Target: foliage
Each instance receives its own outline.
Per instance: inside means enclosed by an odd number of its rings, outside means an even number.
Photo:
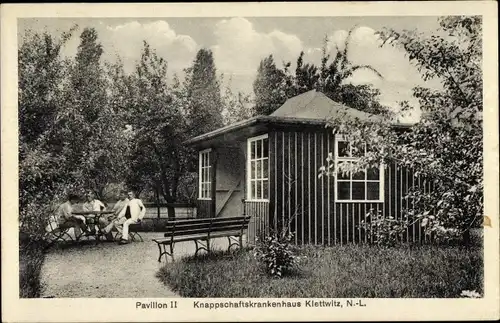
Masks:
[[[413,207],[404,213],[409,222],[418,221],[425,229],[427,234],[451,238],[458,234],[467,242],[470,236],[470,229],[479,226],[482,220],[483,206],[483,153],[482,130],[481,21],[480,17],[447,17],[440,19],[441,30],[446,36],[433,35],[429,37],[412,31],[397,32],[393,30],[387,30],[381,33],[381,37],[388,43],[405,49],[411,62],[417,66],[425,80],[436,78],[442,82],[442,89],[414,88],[414,97],[418,99],[422,113],[421,120],[408,130],[399,130],[391,125],[394,119],[387,118],[383,121],[371,120],[365,121],[343,118],[337,118],[329,122],[335,132],[345,134],[353,147],[370,146],[369,153],[363,155],[355,151],[353,157],[359,157],[359,162],[339,171],[355,171],[383,164],[395,163],[412,170],[415,178],[420,178],[428,190],[415,186],[408,193],[406,197]],[[340,169],[335,169],[331,158],[326,168],[327,172],[334,175]],[[408,108],[408,103],[402,102],[403,107]]]
[[[269,115],[281,106],[285,102],[288,97],[286,94],[286,76],[285,72],[276,66],[273,56],[269,55],[260,62],[257,72],[257,76],[253,83],[253,88],[255,96],[255,113],[258,115]]]
[[[298,264],[300,257],[296,255],[293,249],[293,234],[290,233],[283,236],[279,235],[273,235],[265,237],[263,241],[259,242],[254,251],[254,255],[263,265],[265,272],[271,276],[276,277],[281,277],[291,274]]]
[[[140,60],[137,65],[135,73],[131,77],[131,91],[129,92],[132,97],[128,122],[133,132],[133,143],[130,170],[128,181],[129,185],[137,189],[151,187],[158,191],[168,203],[174,202],[176,198],[179,179],[185,168],[183,161],[187,152],[181,143],[186,139],[185,130],[186,120],[181,112],[183,100],[171,92],[167,83],[167,62],[156,54],[155,50],[150,48],[149,44],[144,42]]]
[[[254,255],[263,266],[264,271],[270,276],[279,278],[295,272],[299,269],[298,266],[301,259],[296,253],[294,242],[294,234],[292,231],[292,225],[300,211],[300,206],[297,206],[292,214],[285,214],[282,218],[278,216],[276,227],[270,228],[270,235],[264,236],[261,241],[257,236],[257,244],[254,251]],[[286,181],[286,187],[288,187],[285,203],[285,206],[292,197],[292,187],[296,180],[284,172],[283,175]]]
[[[85,28],[80,35],[80,44],[77,51],[74,63],[70,65],[69,74],[69,81],[64,102],[69,105],[60,110],[61,129],[57,129],[65,136],[61,137],[63,148],[62,154],[67,157],[70,162],[78,166],[80,172],[78,181],[82,186],[94,190],[97,194],[98,198],[102,198],[103,192],[107,185],[122,178],[126,161],[122,156],[128,145],[127,138],[124,134],[122,112],[110,104],[110,95],[106,92],[110,87],[104,71],[101,65],[102,46],[99,42],[96,30],[92,28]]]
[[[39,298],[42,293],[43,286],[40,280],[42,266],[45,258],[42,245],[37,241],[21,241],[19,252],[19,298]]]
[[[254,107],[251,100],[250,95],[246,94],[242,92],[234,93],[231,88],[231,78],[225,88],[224,93],[222,97],[223,107],[222,113],[224,125],[228,125],[250,118],[255,114]]]
[[[354,65],[349,59],[349,46],[354,29],[350,29],[342,50],[337,45],[333,60],[328,51],[328,41],[326,37],[323,46],[323,56],[319,67],[309,63],[304,63],[304,52],[300,53],[297,59],[295,72],[293,75],[289,70],[291,63],[283,63],[283,68],[277,68],[272,55],[265,58],[260,62],[257,72],[257,76],[253,85],[255,96],[255,113],[269,115],[281,106],[287,99],[314,89],[322,92],[332,100],[343,103],[350,107],[363,111],[376,114],[383,114],[388,112],[388,108],[381,105],[378,100],[381,91],[368,84],[355,85],[349,82],[349,78],[361,70],[371,70],[376,76],[383,77],[376,69],[368,65]]]
[[[207,49],[200,49],[197,54],[192,66],[186,70],[186,77],[185,88],[187,93],[188,103],[188,126],[187,131],[191,137],[205,133],[216,129],[222,127],[223,123],[222,116],[222,101],[219,81],[217,77],[215,64],[212,51]]]
[[[29,32],[24,36],[18,51],[19,88],[18,103],[20,115],[19,122],[19,217],[20,231],[30,236],[33,240],[38,241],[43,236],[47,217],[54,209],[53,200],[57,200],[67,189],[73,173],[73,165],[61,154],[60,137],[56,136],[59,129],[59,116],[61,107],[64,103],[64,89],[61,85],[67,81],[68,71],[67,62],[62,60],[60,56],[61,48],[74,32],[74,28],[56,38],[46,33],[42,34]]]
[[[364,229],[367,235],[373,237],[373,243],[382,246],[395,246],[402,240],[401,238],[406,229],[409,225],[408,221],[396,219],[392,216],[385,218],[381,211],[370,210],[366,216],[366,219],[361,222],[359,226]]]
[[[432,246],[381,248],[377,246],[359,245],[346,245],[329,247],[302,246],[297,253],[305,258],[301,263],[301,270],[297,274],[277,279],[271,277],[260,270],[257,262],[250,249],[235,253],[219,252],[187,257],[162,267],[156,276],[174,291],[184,297],[263,298],[334,298],[351,298],[355,297],[372,298],[458,298],[463,290],[476,290],[479,294],[483,294],[483,253],[481,247],[466,248],[462,247]]]

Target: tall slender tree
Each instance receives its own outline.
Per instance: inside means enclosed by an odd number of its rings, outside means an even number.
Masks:
[[[217,73],[212,51],[207,49],[199,49],[192,66],[186,70],[186,87],[189,104],[188,113],[188,120],[189,124],[188,131],[191,136],[195,136],[218,128],[223,125],[222,112],[222,101],[219,81],[217,77]]]
[[[286,91],[287,93],[287,79],[285,71],[277,67],[272,54],[260,61],[260,63],[257,71],[257,75],[253,85],[253,89],[255,97],[255,114],[269,115],[285,102],[287,98]]]

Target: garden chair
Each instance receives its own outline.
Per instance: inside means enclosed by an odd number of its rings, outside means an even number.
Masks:
[[[137,223],[129,225],[129,234],[131,241],[135,241],[144,242],[143,238],[142,237],[138,231],[139,228],[141,228],[141,224],[142,220],[140,218]],[[121,230],[116,232],[114,236],[114,240],[117,241],[121,240],[122,234]]]
[[[51,217],[47,226],[46,227],[46,233],[44,239],[48,244],[46,247],[48,248],[58,242],[66,243],[70,242],[71,243],[80,241],[79,240],[84,235],[83,231],[79,236],[73,236],[70,234],[70,230],[75,228],[67,227],[61,228],[57,220],[53,217]]]

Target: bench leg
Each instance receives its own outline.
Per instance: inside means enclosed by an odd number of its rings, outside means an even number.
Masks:
[[[195,258],[197,256],[199,249],[198,245],[198,241],[196,240],[194,240],[195,244],[195,249],[196,247],[195,252]]]
[[[170,254],[172,261],[175,261],[174,256],[174,243],[171,243],[170,246]]]
[[[195,258],[200,250],[205,250],[208,252],[210,252],[210,247],[209,240],[198,240],[194,239],[193,241],[195,242],[196,249],[195,254]],[[206,243],[205,245],[200,241],[206,241]]]
[[[173,244],[169,244],[170,252],[167,251],[166,246],[167,245],[163,244],[157,242],[159,253],[158,262],[161,262],[161,258],[164,254],[166,263],[168,260],[167,256],[170,256],[174,262],[174,258],[173,251],[174,247]],[[163,246],[163,251],[162,249]]]
[[[234,246],[239,246],[241,249],[243,245],[242,242],[242,236],[239,236],[239,239],[237,240],[234,238],[236,237],[228,236],[228,241],[229,245],[228,247],[228,251],[230,251],[231,247]]]
[[[159,249],[159,253],[158,262],[162,262],[161,261],[162,252],[160,243],[157,243]]]

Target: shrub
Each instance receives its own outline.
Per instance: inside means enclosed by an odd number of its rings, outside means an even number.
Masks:
[[[20,244],[19,255],[19,288],[20,298],[36,298],[40,297],[42,290],[42,284],[40,280],[42,264],[43,264],[45,256],[42,245],[33,241],[25,241]]]
[[[408,225],[407,221],[398,220],[391,216],[387,218],[383,216],[382,211],[376,212],[372,209],[371,209],[366,216],[366,220],[361,221],[359,226],[365,231],[367,235],[373,236],[373,243],[383,246],[394,246],[398,243],[399,239],[405,230]]]
[[[463,232],[456,228],[450,228],[444,227],[442,223],[432,215],[427,215],[416,216],[410,211],[405,211],[402,219],[395,219],[393,216],[385,217],[380,210],[376,212],[371,208],[366,215],[366,219],[362,221],[358,227],[362,228],[369,235],[373,236],[373,243],[383,246],[394,246],[401,241],[401,238],[408,228],[412,226],[418,221],[424,234],[431,238],[433,242],[437,244],[458,245],[463,241]]]
[[[254,254],[263,266],[266,273],[274,277],[282,277],[291,273],[293,269],[297,267],[300,257],[295,254],[292,245],[293,234],[291,233],[282,235],[274,234],[266,237],[263,241],[259,241],[255,249]]]

